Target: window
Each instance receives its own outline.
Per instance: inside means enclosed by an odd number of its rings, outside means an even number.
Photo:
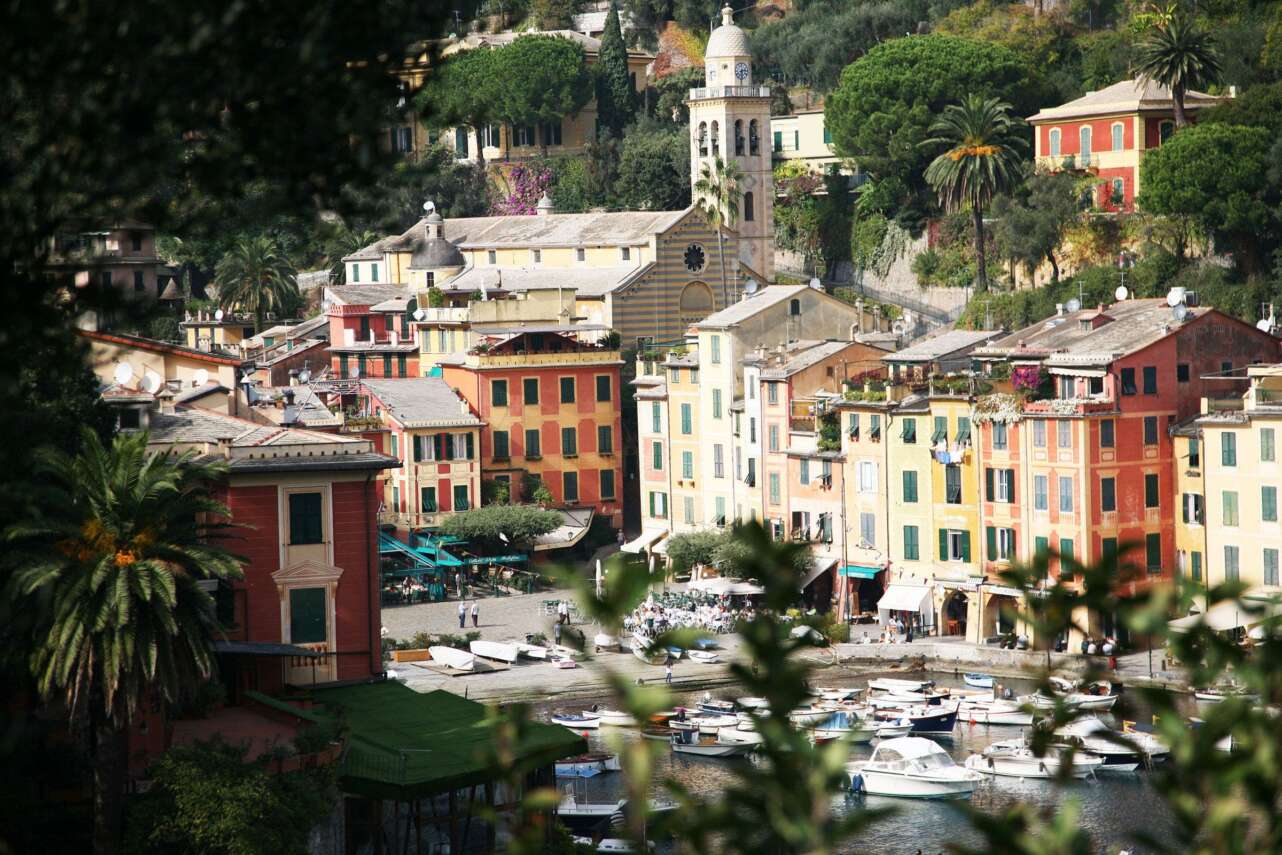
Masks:
[[[769,499],[771,504],[780,504],[780,492],[779,477],[777,473],[771,473],[769,476]]]
[[[1157,368],[1154,366],[1144,366],[1142,371],[1143,395],[1157,395]]]
[[[292,493],[288,495],[289,511],[289,544],[294,545],[323,544],[322,495],[319,491],[306,493]]]
[[[562,455],[568,457],[577,456],[578,451],[577,446],[577,429],[572,427],[561,429],[561,449]]]
[[[1190,467],[1196,469],[1200,467],[1200,441],[1194,437],[1189,440],[1189,453],[1188,458]]]
[[[713,477],[719,479],[724,478],[724,446],[721,444],[713,444]]]
[[[918,491],[917,472],[913,470],[904,470],[902,474],[903,490],[903,501],[906,503],[916,503],[918,500]]]
[[[142,292],[146,290],[145,279],[145,275],[143,271],[134,271],[133,276],[133,284],[135,292]]]
[[[859,491],[866,493],[873,493],[877,492],[877,464],[873,461],[860,461],[858,465],[859,485]]]
[[[866,546],[875,548],[876,544],[876,517],[874,513],[868,512],[862,512],[860,515],[860,531],[861,543]]]
[[[1059,552],[1062,559],[1073,560],[1074,556],[1074,541],[1069,538],[1061,538],[1059,544]]]
[[[1145,416],[1143,423],[1143,440],[1145,445],[1154,445],[1158,444],[1158,418],[1155,416]]]
[[[379,267],[377,263],[373,263],[375,264],[371,264],[371,282],[375,283],[379,283]]]
[[[1122,394],[1128,396],[1137,394],[1134,368],[1121,368],[1121,380]]]
[[[493,456],[495,460],[504,460],[509,459],[510,455],[509,444],[509,431],[493,431]]]
[[[1062,450],[1067,449],[1071,449],[1072,444],[1071,429],[1072,425],[1070,421],[1062,419],[1057,421],[1057,448]]]
[[[768,450],[772,452],[777,452],[780,450],[779,437],[779,429],[777,425],[772,424],[768,426]]]
[[[1279,550],[1276,548],[1265,548],[1263,551],[1263,566],[1264,584],[1271,586],[1278,586],[1279,582]]]
[[[1159,485],[1159,475],[1155,473],[1145,474],[1145,508],[1156,508],[1160,507]]]
[[[1091,164],[1092,144],[1092,128],[1089,126],[1082,126],[1079,131],[1079,147],[1080,153],[1079,158],[1081,165],[1085,166]]]
[[[848,433],[851,440],[859,440],[860,430],[860,419],[859,414],[855,413],[850,415]]]
[[[971,554],[970,537],[968,531],[951,529],[939,529],[940,560],[967,562],[971,561]]]
[[[1059,500],[1059,511],[1066,513],[1073,513],[1073,480],[1071,476],[1061,476],[1058,478]]]
[[[1221,449],[1222,465],[1226,467],[1235,467],[1237,458],[1236,453],[1236,434],[1227,431],[1221,434]]]
[[[1008,448],[1008,426],[1003,423],[993,422],[993,448],[996,450],[1003,450]]]
[[[495,265],[497,260],[496,251],[494,250],[487,250],[487,262],[491,265]]]
[[[614,470],[610,469],[600,470],[600,499],[605,500],[614,499],[616,495],[615,474]]]
[[[956,443],[966,443],[970,442],[971,428],[969,417],[959,416],[957,420],[957,432],[955,438]]]
[[[508,385],[506,380],[493,380],[491,383],[491,396],[493,406],[500,407],[506,407],[508,404]]]
[[[576,401],[575,379],[572,377],[564,377],[559,380],[560,388],[560,400],[561,404],[572,403]]]
[[[613,400],[611,376],[605,375],[598,375],[595,379],[595,383],[596,401],[609,403]]]
[[[880,419],[880,414],[870,414],[869,437],[870,441],[879,443],[881,434]]]
[[[540,264],[542,259],[541,258],[541,249],[532,249],[530,252],[531,264]]]
[[[693,431],[692,426],[692,408],[690,404],[684,403],[680,405],[680,421],[681,433],[684,435],[691,435]]]
[[[326,589],[321,587],[313,588],[293,588],[289,590],[290,610],[290,635],[289,642],[293,644],[317,644],[327,641],[327,622]]]
[[[799,462],[799,476],[800,484],[807,485],[810,483],[809,459],[801,459]]]
[[[686,524],[693,524],[695,521],[695,506],[694,497],[686,495],[683,499],[683,519]]]
[[[791,299],[789,306],[789,315],[793,317],[799,317],[801,314],[801,304],[799,299]]]
[[[455,485],[453,488],[453,508],[456,512],[470,509],[470,502],[469,489],[467,485]]]
[[[1239,547],[1227,545],[1224,548],[1224,575],[1226,581],[1235,581],[1239,580],[1240,566],[1239,558],[1240,554]]]
[[[722,419],[722,393],[720,389],[712,389],[712,417],[715,419]]]
[[[1125,183],[1123,178],[1116,178],[1111,181],[1110,202],[1115,205],[1120,205],[1124,203],[1125,199]]]
[[[901,436],[902,440],[905,444],[915,444],[917,436],[916,425],[916,418],[904,418]]]
[[[667,494],[660,492],[651,492],[649,495],[649,506],[650,516],[654,518],[667,518]]]
[[[453,435],[453,440],[454,448],[453,459],[466,459],[471,460],[474,456],[474,436],[470,433],[465,434],[459,433]]]
[[[908,525],[903,527],[904,560],[920,560],[919,530],[918,526]]]
[[[757,442],[757,433],[756,426],[757,422],[755,417],[749,417],[749,443],[754,444]]]
[[[612,426],[603,425],[597,427],[597,451],[599,454],[606,455],[613,453],[613,433]]]
[[[660,433],[662,428],[662,411],[661,404],[657,402],[652,402],[651,407],[652,433]]]
[[[1261,489],[1261,520],[1267,522],[1278,522],[1278,502],[1277,498],[1278,492],[1276,486],[1263,486]]]
[[[754,221],[755,217],[754,204],[754,195],[752,191],[748,191],[743,194],[743,220],[746,222]]]
[[[1223,491],[1222,496],[1222,525],[1229,527],[1236,527],[1238,524],[1238,493],[1235,491]]]
[[[420,492],[422,513],[433,513],[438,510],[437,501],[437,493],[435,487],[422,487]]]
[[[527,458],[536,459],[541,457],[541,432],[537,429],[527,429],[525,432],[525,455]]]
[[[830,145],[832,141],[831,134],[830,130],[826,127],[826,123],[823,128],[823,143],[826,145]]]
[[[949,504],[962,504],[961,472],[959,464],[947,464],[945,468],[946,494],[946,502]]]
[[[1113,151],[1122,151],[1124,148],[1124,125],[1121,123],[1114,123],[1111,127],[1111,139]]]
[[[776,151],[781,151],[783,146],[782,139],[782,131],[773,131],[773,149]]]
[[[744,155],[745,141],[743,134],[743,120],[736,120],[734,124],[734,152],[736,156],[740,156]]]
[[[1162,568],[1162,546],[1160,533],[1147,533],[1145,538],[1146,568],[1149,573],[1160,573]]]
[[[690,380],[689,382],[693,384],[698,383],[698,368],[691,367],[689,374]]]
[[[1114,477],[1103,477],[1100,482],[1101,486],[1101,495],[1100,506],[1101,512],[1116,512],[1116,482]]]
[[[1034,448],[1046,448],[1047,439],[1046,432],[1046,424],[1044,420],[1035,420],[1032,425],[1033,435],[1033,444]]]
[[[657,471],[663,470],[663,447],[661,442],[652,442],[652,468]]]
[[[1203,498],[1200,494],[1192,493],[1184,493],[1182,504],[1182,519],[1185,524],[1199,525],[1204,523],[1205,511]]]
[[[1118,539],[1111,537],[1101,538],[1101,557],[1106,559],[1116,556],[1118,551]]]
[[[693,459],[693,455],[692,451],[682,451],[682,478],[688,480],[693,479],[694,475]]]
[[[1103,448],[1111,448],[1115,447],[1115,427],[1114,420],[1110,419],[1105,419],[1100,421],[1100,446]]]
[[[986,533],[990,560],[1007,562],[1013,560],[1016,554],[1015,543],[1015,529],[1001,527],[1001,528],[988,527]]]
[[[1173,133],[1175,125],[1173,121],[1163,121],[1159,123],[1159,144],[1164,144],[1170,137]]]
[[[1045,556],[1049,551],[1049,541],[1047,537],[1039,536],[1034,538],[1034,556]]]
[[[621,261],[630,261],[630,247],[621,247],[620,251]]]
[[[720,349],[720,335],[710,335],[710,364],[720,364],[721,360]]]
[[[1275,428],[1261,428],[1259,437],[1260,459],[1261,462],[1274,462],[1276,457],[1275,442]]]
[[[1202,553],[1193,550],[1190,554],[1190,575],[1193,581],[1201,581],[1202,577]]]
[[[991,502],[1012,503],[1014,499],[1014,469],[996,469],[985,467],[985,499]]]
[[[406,377],[408,372],[407,369],[407,355],[403,354],[397,355],[397,365],[398,375],[401,377]]]
[[[1057,128],[1052,128],[1049,132],[1048,136],[1049,140],[1049,154],[1052,158],[1060,156],[1061,142],[1061,131]]]
[[[1044,511],[1048,510],[1048,477],[1044,475],[1034,475],[1034,510]]]
[[[392,376],[392,354],[384,354],[382,361],[382,377],[388,377]]]
[[[562,125],[559,121],[555,123],[545,123],[541,125],[541,131],[544,143],[550,145],[561,145],[563,140]]]
[[[767,383],[767,404],[778,404],[778,383],[772,381]]]
[[[569,503],[579,501],[578,472],[568,471],[563,473],[563,501]]]

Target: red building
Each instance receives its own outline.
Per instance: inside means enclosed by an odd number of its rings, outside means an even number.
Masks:
[[[1089,564],[1129,542],[1142,548],[1128,560],[1146,572],[1125,586],[1127,592],[1156,579],[1170,578],[1175,565],[1175,484],[1169,425],[1197,411],[1203,396],[1221,397],[1245,386],[1245,366],[1279,359],[1279,340],[1216,310],[1181,304],[1173,309],[1164,299],[1145,299],[1058,315],[977,349],[972,354],[991,370],[998,362],[1010,365],[1016,395],[992,395],[977,404],[977,446],[981,468],[981,526],[983,530],[983,568],[989,575],[1050,549]],[[1100,633],[1113,631],[1107,615]],[[1056,559],[1051,572],[1062,571]]]
[[[488,330],[470,352],[441,360],[443,379],[473,407],[482,422],[480,460],[484,478],[508,482],[514,500],[528,501],[524,486],[528,476],[538,477],[548,487],[556,504],[568,507],[590,507],[616,527],[622,526],[621,361],[618,350],[578,338],[579,333],[601,331],[589,325],[547,325]]]
[[[419,376],[418,346],[412,316],[417,304],[405,288],[397,285],[368,285],[326,288],[326,298],[328,303],[330,368],[334,376],[344,378],[398,378]]]
[[[1050,171],[1083,169],[1100,178],[1094,202],[1103,210],[1131,211],[1140,189],[1140,163],[1144,152],[1159,147],[1175,129],[1173,103],[1169,89],[1156,83],[1135,79],[1122,81],[1059,106],[1043,110],[1028,119],[1034,130],[1036,163],[1039,168]],[[1192,121],[1198,111],[1223,102],[1223,98],[1190,90],[1185,97],[1185,109]]]

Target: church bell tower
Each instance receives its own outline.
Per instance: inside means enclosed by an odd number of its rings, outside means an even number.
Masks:
[[[738,185],[741,196],[737,211],[725,221],[739,236],[739,260],[767,283],[774,281],[773,191],[770,125],[770,86],[753,83],[751,51],[747,34],[733,23],[733,12],[728,5],[721,9],[721,25],[712,32],[705,53],[705,87],[690,90],[688,102],[691,130],[691,182],[697,182],[705,165],[712,170],[716,159],[737,164],[740,174]],[[740,289],[748,273],[737,277]]]

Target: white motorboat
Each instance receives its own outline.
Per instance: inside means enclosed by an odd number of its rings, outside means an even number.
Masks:
[[[835,710],[831,708],[814,706],[806,708],[799,708],[789,713],[789,718],[794,726],[803,727],[811,726],[830,717]]]
[[[621,771],[621,765],[617,755],[603,754],[586,754],[555,761],[555,775],[559,778],[589,778],[605,772]]]
[[[617,651],[621,648],[620,637],[606,633],[596,633],[593,640],[594,646],[597,651]]]
[[[852,792],[895,797],[936,799],[947,798],[969,798],[984,777],[977,772],[958,766],[950,755],[934,741],[918,737],[899,737],[885,740],[879,744],[868,761],[857,761],[846,765]]]
[[[952,733],[956,726],[960,705],[957,701],[950,704],[905,707],[896,709],[880,709],[876,711],[877,718],[885,720],[900,720],[906,718],[912,722],[912,732],[941,734]]]
[[[919,691],[929,688],[934,685],[934,681],[926,680],[908,680],[889,678],[876,678],[868,682],[869,689],[880,691]]]
[[[565,792],[557,808],[557,818],[571,830],[590,830],[608,823],[611,818],[625,809],[627,802],[623,799],[605,802],[590,802],[572,792]]]
[[[516,649],[519,656],[531,659],[543,661],[547,660],[550,652],[547,647],[519,642],[512,641],[508,643],[513,645]]]
[[[854,744],[869,743],[876,734],[877,726],[874,722],[863,721],[855,712],[839,711],[833,713],[828,719],[817,724],[812,731],[815,740],[821,742],[836,739],[844,739]]]
[[[1246,691],[1236,686],[1223,686],[1196,690],[1193,695],[1197,701],[1208,703],[1219,703],[1228,698],[1233,697],[1251,701],[1258,700],[1258,695]]]
[[[717,736],[720,741],[727,743],[739,743],[749,745],[761,744],[764,740],[761,734],[751,728],[746,728],[742,724],[732,728],[724,728],[718,731]]]
[[[767,710],[769,705],[765,698],[757,697],[744,697],[736,699],[736,704],[741,708],[745,710]]]
[[[746,755],[755,749],[755,744],[724,740],[720,734],[714,737],[702,736],[692,731],[678,731],[672,735],[671,743],[674,753],[697,756],[722,758]]]
[[[687,722],[694,725],[699,732],[705,734],[714,734],[725,728],[736,728],[739,722],[737,716],[729,715],[706,714],[687,717]]]
[[[1069,777],[1084,778],[1092,774],[1104,764],[1104,759],[1082,751],[1069,752],[1064,746],[1050,745],[1043,756],[1038,757],[1022,738],[995,742],[986,747],[981,754],[973,754],[965,760],[967,768],[992,776],[1037,779],[1047,779],[1059,777],[1062,768]]]
[[[601,725],[600,719],[594,714],[553,713],[550,717],[550,722],[578,731],[599,729]]]
[[[1027,726],[1033,724],[1033,714],[1014,701],[999,700],[975,701],[963,703],[959,712],[959,719],[970,723],[992,725]]]
[[[912,730],[912,724],[911,720],[905,719],[895,722],[884,722],[878,723],[876,727],[875,736],[880,739],[888,739],[908,736]]]
[[[714,652],[707,651],[691,650],[687,655],[690,660],[700,664],[715,664],[720,662],[718,654]]]
[[[520,656],[516,644],[482,640],[478,639],[470,642],[468,647],[473,655],[483,658],[514,664]]]
[[[621,710],[607,709],[599,709],[594,707],[583,712],[583,716],[595,716],[599,721],[601,726],[626,727],[632,727],[637,725],[637,721],[630,713]]]
[[[1056,730],[1056,735],[1066,743],[1102,758],[1104,762],[1102,770],[1121,772],[1135,771],[1142,764],[1146,765],[1168,754],[1169,750],[1153,735],[1138,731],[1121,733],[1114,731],[1098,718],[1086,717],[1072,722]],[[1109,734],[1114,734],[1116,738],[1109,738]]]
[[[858,695],[861,690],[856,687],[819,687],[813,690],[814,695],[826,701],[842,701],[852,699]]]
[[[951,698],[950,690],[929,688],[924,690],[896,690],[886,691],[869,697],[868,701],[870,704],[888,706],[897,703],[920,704],[938,704]]]
[[[715,699],[709,694],[705,694],[699,702],[698,707],[701,711],[712,714],[721,715],[732,715],[735,711],[735,703],[727,700]]]
[[[432,661],[436,662],[458,671],[472,671],[475,667],[475,658],[473,653],[455,648],[443,646],[432,646],[428,648]]]
[[[963,680],[966,685],[976,688],[992,689],[994,685],[994,679],[991,675],[979,673],[968,672],[963,674]]]
[[[635,842],[626,838],[604,838],[596,845],[595,852],[601,855],[612,855],[616,853],[620,855],[628,855],[641,851]],[[654,841],[647,841],[648,851],[652,851],[656,848]]]

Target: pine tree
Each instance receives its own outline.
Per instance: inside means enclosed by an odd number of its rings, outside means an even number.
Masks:
[[[615,4],[611,3],[602,37],[597,75],[597,97],[598,113],[602,129],[615,138],[621,137],[624,129],[635,117],[635,91],[629,75],[626,47],[622,36],[618,12]]]

